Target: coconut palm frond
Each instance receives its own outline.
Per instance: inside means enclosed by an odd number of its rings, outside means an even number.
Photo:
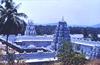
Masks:
[[[1,4],[2,4],[9,1],[12,2],[14,1],[12,0],[1,0]]]
[[[6,13],[6,10],[1,8],[0,7],[0,12],[1,14],[0,15],[2,15]]]
[[[4,11],[4,9],[0,8],[0,11]]]
[[[0,5],[0,8],[4,9],[4,7]]]
[[[22,21],[24,21],[17,16],[15,16],[16,20],[16,22],[19,22],[19,24],[22,24]]]
[[[0,22],[4,23],[6,19],[6,16],[8,15],[5,14],[0,17]]]
[[[16,16],[13,16],[12,19],[14,23],[18,26],[19,25],[16,19]]]
[[[10,2],[13,2],[13,0],[10,0]]]
[[[1,12],[0,16],[1,15],[5,13],[4,10],[0,9],[0,14]]]
[[[20,3],[14,7],[14,9],[18,9],[19,7],[22,3]]]
[[[20,29],[20,33],[23,34],[24,34],[25,28],[26,30],[26,25],[25,21],[16,16],[16,21],[18,25],[18,26]]]
[[[22,25],[26,26],[26,25],[25,21],[16,16],[16,20],[18,21],[20,25]]]
[[[28,17],[26,14],[22,13],[15,13],[16,16],[18,16],[26,18]]]
[[[3,4],[5,1],[6,0],[1,0],[1,4]]]
[[[23,34],[25,30],[26,27],[26,24],[24,20],[22,20],[20,17],[24,17],[24,18],[27,18],[27,15],[23,13],[19,13],[17,12],[17,8],[20,6],[21,3],[16,6],[14,6],[16,4],[13,2],[13,0],[2,0],[2,3],[5,3],[5,5],[3,6],[2,5],[0,6],[0,25],[2,25],[3,24],[3,26],[2,29],[1,29],[2,31],[1,32],[2,32],[2,34],[4,33],[4,34],[8,34],[9,35],[9,34],[14,34],[15,33],[15,34],[19,34],[20,33]],[[3,7],[5,7],[3,8]],[[8,30],[9,29],[9,30]]]
[[[0,5],[0,10],[1,12],[5,12],[6,11],[4,7]]]

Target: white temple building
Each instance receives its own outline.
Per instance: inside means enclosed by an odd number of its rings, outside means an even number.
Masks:
[[[61,43],[63,40],[70,41],[73,43],[73,48],[75,52],[77,52],[81,53],[85,55],[87,59],[91,59],[100,58],[100,42],[96,42],[89,40],[83,40],[82,36],[80,37],[76,37],[73,35],[71,35],[67,25],[67,22],[63,19],[60,21],[59,22],[55,31],[55,34],[51,35],[46,35],[42,36],[36,35],[36,32],[35,27],[33,23],[34,22],[28,22],[25,33],[26,34],[22,36],[20,35],[16,37],[12,36],[11,35],[8,39],[8,42],[6,42],[6,37],[2,36],[0,36],[0,41],[1,39],[2,43],[7,45],[12,48],[18,52],[20,53],[15,55],[18,57],[21,56],[21,58],[26,59],[26,62],[41,62],[41,59],[46,59],[43,61],[56,61],[57,59],[56,52],[60,47],[63,44]],[[31,61],[28,61],[29,60]],[[37,61],[34,61],[35,60]]]
[[[29,20],[26,27],[25,35],[30,35],[31,36],[36,35],[35,27],[33,22],[30,20]]]

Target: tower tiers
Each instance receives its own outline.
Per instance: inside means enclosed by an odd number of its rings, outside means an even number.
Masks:
[[[66,21],[65,22],[63,18],[62,21],[59,22],[55,31],[54,41],[55,43],[56,51],[59,47],[60,46],[61,46],[63,41],[70,41],[70,34]]]

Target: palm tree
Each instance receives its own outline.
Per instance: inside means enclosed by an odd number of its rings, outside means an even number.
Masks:
[[[26,28],[26,24],[24,20],[19,17],[22,17],[27,18],[27,15],[23,13],[18,13],[17,8],[18,8],[20,4],[19,3],[16,7],[15,4],[13,1],[14,0],[1,0],[0,9],[0,34],[7,35],[6,41],[8,42],[8,38],[10,34],[13,34],[17,35],[19,33],[24,34],[25,28]],[[8,53],[8,45],[7,47],[7,55]]]
[[[17,35],[19,33],[23,34],[25,30],[26,24],[24,21],[25,20],[20,19],[20,17],[24,17],[27,18],[27,15],[23,13],[18,13],[17,8],[18,8],[20,4],[19,4],[16,6],[14,6],[15,3],[11,0],[1,0],[0,11],[0,34],[7,35],[7,40],[5,41],[8,41],[8,36],[11,34],[16,34]],[[6,6],[2,6],[3,2],[5,5]]]
[[[23,19],[22,21],[19,17],[23,17],[27,18],[27,15],[23,13],[19,13],[17,12],[17,8],[18,8],[20,4],[16,6],[14,6],[14,2],[11,0],[2,0],[2,3],[5,3],[5,7],[4,8],[1,4],[0,7],[0,16],[1,14],[0,21],[0,25],[1,25],[0,29],[0,33],[6,35],[14,34],[23,33],[23,31],[25,30],[25,26],[26,24]]]

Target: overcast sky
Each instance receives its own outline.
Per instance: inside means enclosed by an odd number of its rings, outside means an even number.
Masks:
[[[15,0],[16,3],[22,3],[22,4],[19,9],[20,12],[23,12],[27,14],[29,19],[33,20],[34,22],[35,23],[40,24],[55,23],[61,20],[62,16],[64,16],[65,20],[68,24],[69,25],[92,25],[97,24],[99,23],[100,25],[100,0]]]

